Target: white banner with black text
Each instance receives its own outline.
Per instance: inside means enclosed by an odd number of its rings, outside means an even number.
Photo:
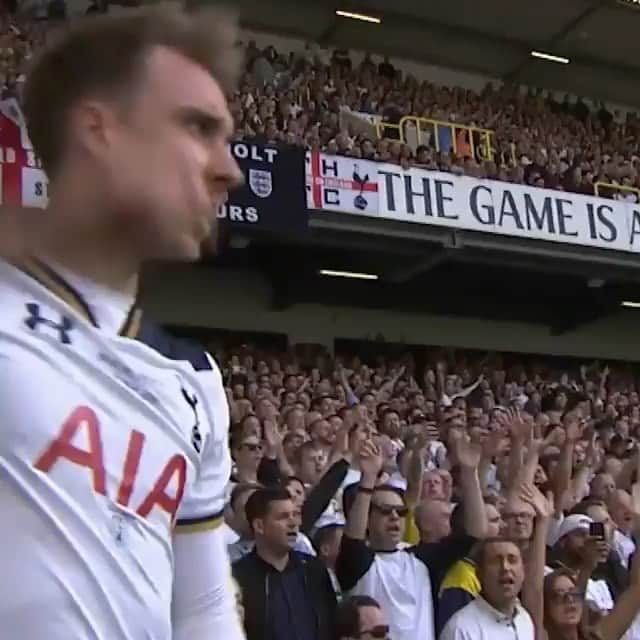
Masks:
[[[306,160],[307,204],[310,210],[339,212],[402,222],[408,222],[524,238],[631,252],[640,252],[640,205],[567,192],[454,175],[413,168],[405,171],[400,166],[308,151]]]

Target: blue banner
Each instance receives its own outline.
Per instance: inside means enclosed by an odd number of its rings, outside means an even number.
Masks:
[[[266,145],[249,140],[231,142],[231,151],[244,173],[244,184],[229,194],[228,202],[222,207],[218,215],[221,220],[235,228],[254,229],[282,233],[297,234],[306,231],[308,222],[305,182],[305,151],[299,147]]]

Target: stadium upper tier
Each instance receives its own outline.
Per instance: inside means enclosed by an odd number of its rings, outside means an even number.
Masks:
[[[640,120],[635,113],[610,112],[603,104],[596,111],[583,101],[557,101],[551,94],[538,90],[525,93],[518,87],[488,85],[479,93],[458,87],[439,86],[404,73],[387,59],[378,62],[368,55],[356,65],[346,50],[328,51],[310,46],[299,52],[277,51],[272,45],[261,50],[251,41],[246,46],[246,65],[239,89],[229,100],[239,137],[255,136],[267,142],[301,145],[324,152],[454,173],[631,201],[640,201],[640,154],[638,147]],[[19,97],[29,57],[48,35],[48,23],[6,18],[0,24],[0,68],[2,72],[2,98]]]

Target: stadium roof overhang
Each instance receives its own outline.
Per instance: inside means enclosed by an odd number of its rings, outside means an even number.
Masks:
[[[497,0],[440,0],[433,3],[414,0],[272,0],[261,2],[253,0],[237,0],[233,7],[238,7],[244,27],[376,53],[390,55],[472,72],[534,87],[544,87],[630,106],[640,106],[640,40],[637,35],[640,27],[640,4],[615,0],[539,0],[531,1]],[[371,15],[382,21],[377,25],[339,17],[334,12],[339,8]],[[532,49],[570,58],[570,64],[557,64],[531,58]],[[214,4],[223,0],[208,0]]]
[[[310,232],[303,237],[288,238],[240,230],[225,234],[224,248],[214,261],[218,266],[247,267],[266,275],[272,286],[274,307],[283,308],[295,303],[313,303],[467,316],[546,325],[554,332],[561,333],[619,310],[622,301],[640,300],[640,263],[636,254],[500,236],[414,224],[361,218],[342,214],[311,213]],[[376,276],[375,280],[322,276],[322,269]]]

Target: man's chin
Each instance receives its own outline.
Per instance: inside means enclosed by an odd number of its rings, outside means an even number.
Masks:
[[[204,244],[190,238],[182,238],[180,241],[159,247],[157,251],[150,251],[146,261],[157,262],[182,262],[186,263],[195,262],[199,260],[207,253],[204,247]]]
[[[200,256],[214,256],[218,254],[219,248],[219,238],[215,230],[200,243]]]

